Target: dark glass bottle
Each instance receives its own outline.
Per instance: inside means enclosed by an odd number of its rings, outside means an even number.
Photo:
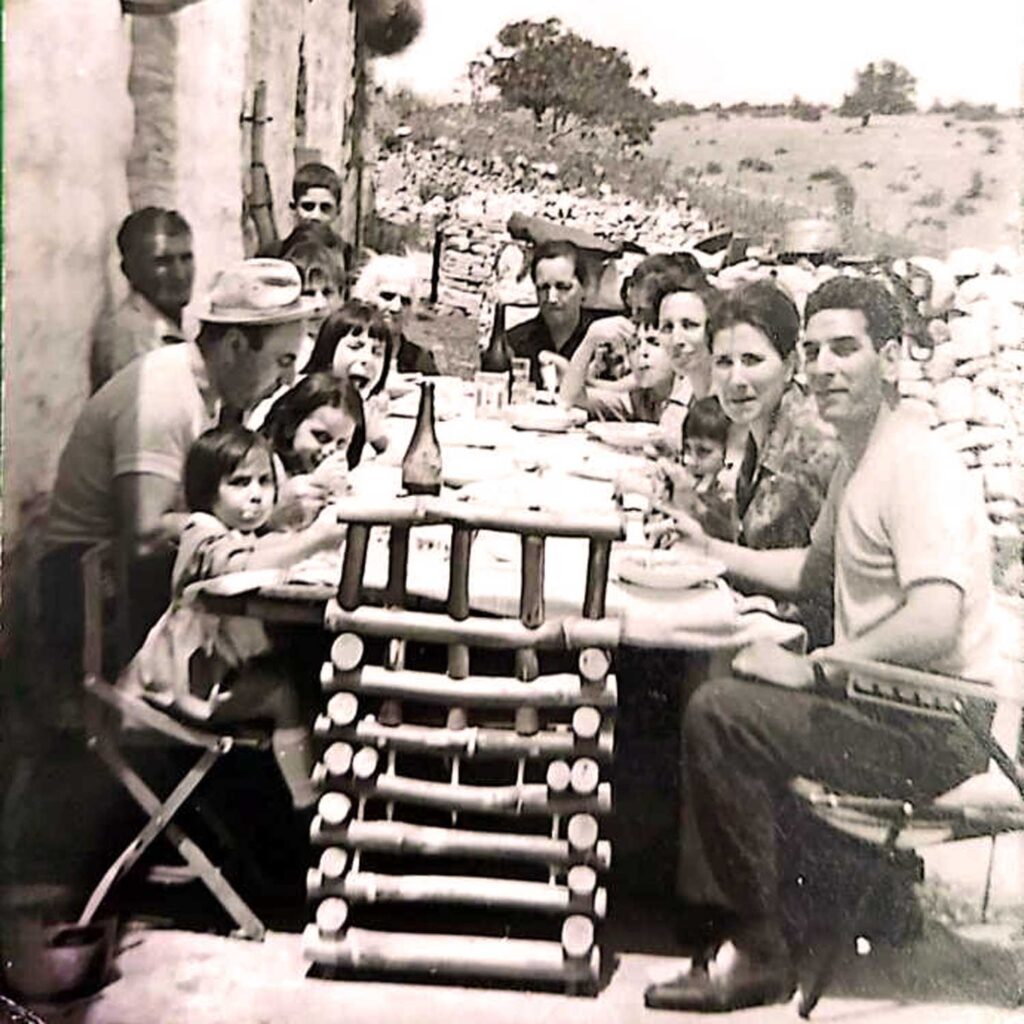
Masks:
[[[505,328],[505,309],[502,303],[496,303],[494,323],[488,345],[481,355],[480,369],[486,372],[503,373],[510,374],[512,367],[512,355]]]
[[[410,443],[402,461],[402,486],[408,494],[439,494],[441,485],[442,453],[436,434],[434,419],[434,383],[424,382],[420,385],[421,393],[417,419]]]

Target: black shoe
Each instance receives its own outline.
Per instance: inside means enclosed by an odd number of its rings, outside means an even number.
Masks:
[[[670,981],[648,986],[644,995],[645,1007],[708,1013],[722,1013],[749,1007],[788,1002],[792,997],[796,988],[794,973],[788,961],[762,964],[739,955],[727,968],[716,968],[714,964],[687,972]]]

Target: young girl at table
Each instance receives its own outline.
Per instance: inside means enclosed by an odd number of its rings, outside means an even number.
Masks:
[[[387,446],[386,419],[388,412],[388,400],[385,385],[393,360],[394,336],[380,311],[368,302],[351,300],[326,318],[320,328],[312,354],[304,369],[305,373],[328,372],[353,384],[362,399],[367,441],[375,452],[383,452]]]
[[[341,546],[346,531],[328,507],[305,530],[282,533],[265,531],[277,499],[278,479],[270,446],[265,438],[239,425],[206,430],[191,446],[184,466],[184,493],[190,515],[184,527],[172,575],[172,602],[119,680],[119,687],[137,693],[183,720],[214,726],[267,719],[272,723],[272,750],[296,808],[310,807],[317,797],[310,780],[313,761],[310,737],[289,665],[282,654],[275,654],[262,624],[256,619],[207,613],[194,604],[199,584],[233,572],[284,568],[318,552]]]
[[[328,496],[348,493],[348,472],[359,464],[364,448],[366,435],[362,400],[354,385],[347,379],[328,373],[310,373],[275,402],[268,415],[262,432],[269,440],[293,489],[306,483],[311,487],[325,492]]]

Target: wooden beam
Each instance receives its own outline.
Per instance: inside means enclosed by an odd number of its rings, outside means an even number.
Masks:
[[[581,704],[609,707],[615,706],[617,695],[614,677],[609,677],[607,684],[599,690],[582,685],[579,677],[568,673],[552,674],[527,682],[500,676],[470,676],[455,681],[442,674],[407,670],[394,672],[375,665],[364,665],[358,671],[347,675],[342,684],[347,688],[341,692],[416,700],[428,703],[465,706],[516,707],[526,704],[537,707],[575,708]]]
[[[379,852],[447,857],[471,857],[484,859],[513,860],[547,866],[565,867],[580,863],[602,870],[610,868],[611,848],[609,841],[597,839],[597,821],[587,814],[571,817],[568,828],[570,839],[555,839],[547,836],[414,825],[402,822],[353,820],[341,825],[330,825],[320,817],[315,818],[309,836],[316,845],[333,844],[330,848],[342,847]],[[322,862],[321,871],[330,878]],[[573,839],[589,845],[573,844]]]
[[[462,643],[490,648],[506,649],[524,647],[552,650],[571,650],[588,647],[615,648],[620,643],[621,623],[617,618],[588,619],[571,617],[545,623],[532,630],[515,621],[481,616],[471,616],[463,621],[458,621],[445,614],[396,610],[367,606],[346,611],[334,600],[328,602],[324,615],[325,627],[332,632],[352,631],[365,635],[383,637],[397,636],[429,643]]]
[[[438,977],[476,976],[551,982],[580,982],[597,985],[600,966],[599,950],[593,946],[582,956],[569,955],[561,942],[474,936],[385,932],[351,928],[338,940],[322,938],[315,925],[308,925],[303,933],[303,953],[306,959],[323,965],[374,971],[383,970],[424,973]],[[572,943],[574,952],[582,945]]]

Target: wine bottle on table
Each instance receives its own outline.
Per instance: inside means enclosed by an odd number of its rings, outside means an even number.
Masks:
[[[410,443],[402,461],[402,486],[408,494],[425,494],[438,495],[440,491],[442,461],[441,450],[436,434],[434,419],[434,383],[424,381],[420,386],[421,392],[417,419]]]
[[[481,355],[481,362],[480,369],[485,372],[510,374],[512,367],[512,353],[505,328],[505,306],[499,302],[495,309],[494,321],[488,345]]]

